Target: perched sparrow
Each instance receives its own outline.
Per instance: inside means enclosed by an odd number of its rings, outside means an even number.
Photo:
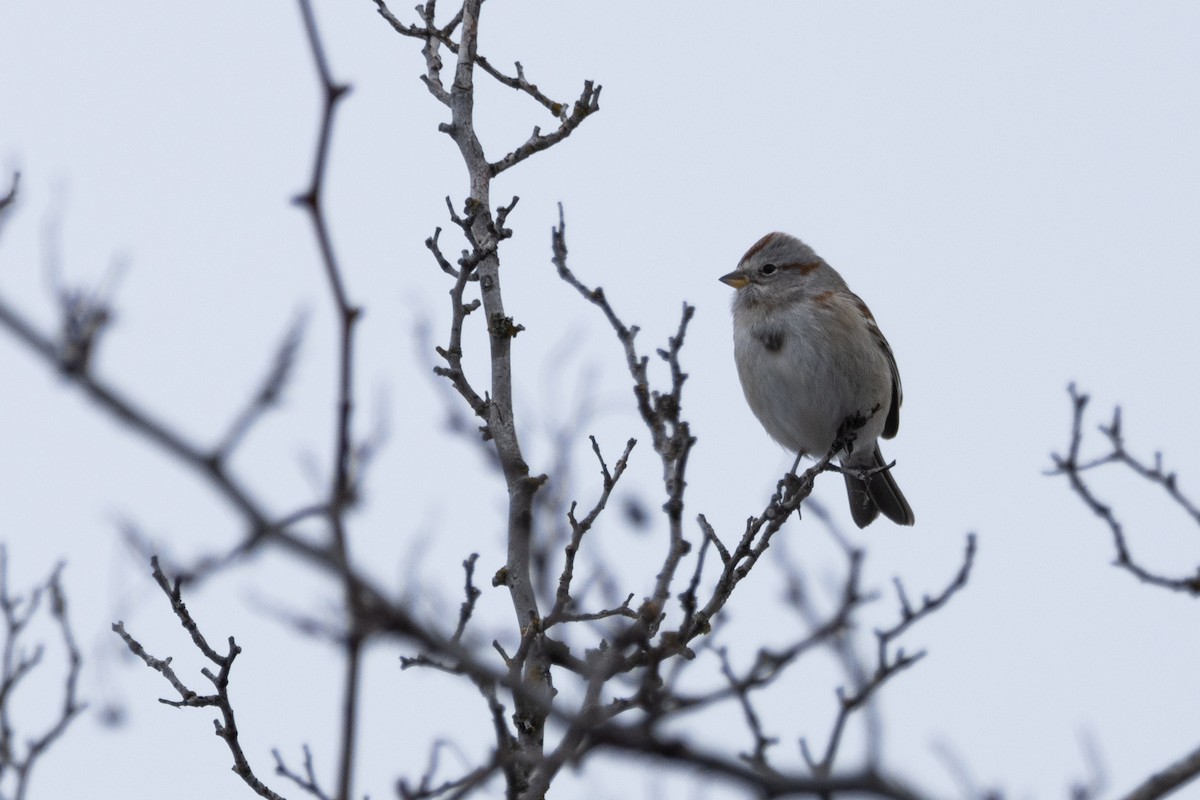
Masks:
[[[874,469],[885,465],[876,440],[896,435],[903,392],[893,353],[865,303],[850,291],[842,277],[804,242],[779,232],[767,234],[746,252],[736,270],[719,279],[737,290],[732,305],[736,365],[747,402],[768,433],[786,448],[818,458],[828,453],[844,423],[861,421],[849,450],[838,454],[841,465],[848,470]],[[863,478],[848,471],[844,475],[853,519],[860,528],[870,524],[880,512],[899,525],[913,525],[915,516],[888,469],[880,470]]]

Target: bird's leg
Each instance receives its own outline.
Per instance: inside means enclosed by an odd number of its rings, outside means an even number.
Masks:
[[[800,486],[800,480],[796,474],[800,461],[805,455],[804,451],[799,451],[790,469],[778,482],[776,491],[772,499],[773,503],[783,502],[785,498],[799,490]]]

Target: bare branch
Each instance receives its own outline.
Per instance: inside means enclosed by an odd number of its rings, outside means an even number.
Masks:
[[[874,595],[863,592],[860,586],[864,553],[860,549],[847,548],[847,570],[836,609],[824,619],[805,603],[801,603],[793,596],[793,603],[798,606],[811,626],[808,634],[790,645],[773,649],[761,648],[754,662],[743,677],[730,676],[729,687],[695,696],[677,696],[673,701],[679,710],[693,710],[707,707],[728,697],[745,695],[748,702],[749,692],[770,685],[782,677],[788,667],[796,662],[805,654],[822,645],[836,645],[851,626],[854,615],[862,605],[874,599]]]
[[[542,134],[540,128],[535,126],[530,137],[525,143],[490,165],[492,175],[497,175],[535,154],[551,147],[566,138],[578,128],[587,117],[599,110],[599,100],[601,89],[590,81],[585,81],[581,96],[575,101],[571,114],[562,119],[557,129],[548,134]]]
[[[725,550],[709,526],[706,531],[706,539],[715,543],[722,556],[723,566],[710,597],[703,607],[690,616],[688,625],[679,629],[680,640],[685,643],[710,631],[710,622],[728,601],[734,589],[748,574],[768,547],[772,538],[813,490],[816,476],[830,469],[832,460],[845,444],[845,436],[839,435],[828,453],[799,476],[789,473],[779,483],[775,493],[761,514],[748,520],[743,535],[733,551]],[[701,527],[707,526],[706,520]]]
[[[682,389],[687,376],[682,370],[679,358],[688,324],[694,313],[694,307],[684,303],[677,334],[669,339],[668,348],[656,351],[670,368],[671,388],[661,392],[650,388],[648,374],[648,358],[639,354],[635,345],[637,326],[626,326],[617,315],[601,288],[592,289],[581,282],[568,267],[564,211],[559,204],[559,225],[552,229],[552,261],[560,277],[605,314],[624,351],[639,413],[651,433],[653,446],[663,465],[663,485],[667,497],[664,507],[668,520],[670,539],[667,552],[652,595],[642,607],[642,621],[649,635],[657,632],[679,563],[691,547],[682,534],[683,495],[686,485],[685,477],[688,457],[695,442],[688,423],[682,416]]]
[[[1161,455],[1156,455],[1154,467],[1147,466],[1126,450],[1121,429],[1120,407],[1114,409],[1112,424],[1098,428],[1108,440],[1110,451],[1103,456],[1087,461],[1081,459],[1084,416],[1090,396],[1079,393],[1072,383],[1068,389],[1073,409],[1072,429],[1066,455],[1053,454],[1054,469],[1048,474],[1066,476],[1073,490],[1091,511],[1107,525],[1111,533],[1117,554],[1115,564],[1129,572],[1142,582],[1200,597],[1200,566],[1191,575],[1174,577],[1151,571],[1134,559],[1124,528],[1110,505],[1101,501],[1084,479],[1084,473],[1111,463],[1118,463],[1163,489],[1170,499],[1200,525],[1200,510],[1179,490],[1175,473],[1163,470]]]
[[[150,655],[139,642],[126,631],[122,622],[114,623],[112,627],[134,654],[151,668],[164,676],[180,696],[179,701],[160,699],[162,703],[176,707],[216,707],[221,713],[221,719],[214,721],[216,735],[225,742],[234,760],[233,771],[257,794],[270,800],[282,800],[281,796],[273,791],[255,775],[242,748],[229,691],[229,679],[234,660],[241,651],[231,635],[228,639],[228,652],[224,655],[217,653],[208,643],[183,601],[178,578],[173,582],[169,580],[155,558],[152,562],[152,574],[156,582],[169,599],[174,614],[190,636],[197,649],[219,669],[216,674],[206,668],[200,671],[214,686],[215,694],[202,695],[189,688],[171,668],[171,658],[159,659]]]
[[[383,0],[375,0],[378,13],[401,35],[425,40],[428,72],[423,78],[428,85],[444,90],[440,80],[440,58],[430,64],[429,50],[431,41],[443,45],[455,55],[459,54],[459,45],[451,37],[463,18],[461,9],[447,26],[439,28],[433,23],[433,3],[427,3],[417,11],[422,14],[423,27],[404,24],[392,13]],[[476,53],[473,62],[501,84],[528,95],[545,108],[554,116],[565,123],[568,119],[565,104],[553,100],[542,93],[536,85],[527,80],[520,62],[515,63],[515,76],[506,75],[496,68],[484,57]],[[438,92],[431,89],[437,97]]]
[[[957,574],[941,593],[934,597],[924,596],[920,608],[914,610],[908,601],[899,579],[894,580],[901,608],[901,619],[894,627],[877,631],[879,660],[881,664],[888,662],[888,646],[911,627],[946,604],[952,596],[965,587],[969,579],[977,551],[975,534],[970,532],[967,536],[963,562]]]
[[[935,597],[925,597],[920,608],[915,610],[910,606],[899,582],[897,584],[901,613],[901,620],[892,627],[876,631],[878,647],[877,660],[873,674],[848,694],[844,688],[837,689],[839,708],[824,754],[818,759],[813,756],[805,740],[800,741],[802,755],[815,776],[823,777],[831,774],[847,722],[855,712],[865,707],[872,697],[887,681],[913,665],[925,655],[923,651],[915,654],[906,654],[902,648],[891,653],[888,648],[900,636],[911,627],[943,606],[966,585],[974,562],[976,548],[974,534],[968,534],[963,564],[956,575],[943,591]],[[847,592],[857,594],[856,581],[847,581]],[[861,553],[854,550],[854,564],[861,560]],[[850,603],[844,600],[843,608]]]
[[[603,481],[601,495],[592,509],[582,520],[577,520],[574,513],[575,505],[571,505],[568,516],[572,532],[571,538],[566,546],[564,562],[553,607],[544,620],[544,628],[548,628],[562,621],[590,619],[600,619],[614,615],[635,616],[628,606],[629,599],[618,608],[590,615],[569,614],[568,609],[574,604],[570,593],[576,557],[584,535],[590,529],[606,506],[612,491],[626,468],[630,455],[637,441],[629,438],[622,454],[614,466],[614,471],[610,473],[601,453],[598,443],[594,437],[590,437],[594,452],[600,464]]]

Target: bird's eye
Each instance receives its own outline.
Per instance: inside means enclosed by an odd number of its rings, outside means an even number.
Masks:
[[[760,273],[764,275],[771,275],[777,271],[777,266],[771,262],[760,267]]]

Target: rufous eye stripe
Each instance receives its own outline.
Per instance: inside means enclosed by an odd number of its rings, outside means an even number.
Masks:
[[[807,275],[815,271],[821,266],[821,261],[816,262],[800,263],[793,263],[780,265],[780,269],[799,272],[802,275]]]

